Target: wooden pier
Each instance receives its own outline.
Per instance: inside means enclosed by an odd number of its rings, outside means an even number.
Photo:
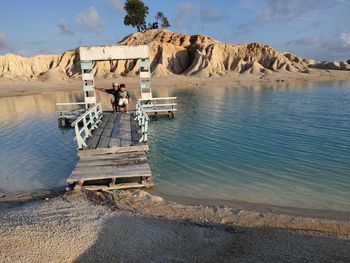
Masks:
[[[74,123],[76,130],[87,133],[90,136],[82,136],[85,145],[78,151],[79,160],[74,170],[67,179],[68,189],[84,188],[92,190],[109,189],[120,189],[150,187],[153,185],[152,178],[152,173],[148,164],[147,155],[148,147],[147,142],[142,142],[142,133],[138,132],[141,126],[135,117],[135,113],[121,113],[103,112],[99,118],[89,117],[96,125],[92,124],[87,120],[83,116]],[[78,124],[80,120],[86,127],[79,128]],[[85,117],[90,115],[87,113]]]
[[[75,137],[78,147],[79,161],[67,180],[67,190],[79,188],[84,188],[93,190],[108,189],[119,189],[149,187],[153,186],[152,175],[147,158],[148,147],[147,143],[149,115],[167,114],[173,117],[176,110],[176,97],[166,97],[156,98],[152,96],[149,48],[146,44],[138,46],[108,46],[80,47],[79,52],[81,72],[81,77],[83,82],[84,102],[69,102],[57,103],[59,125],[64,126],[69,125],[75,129]],[[101,105],[96,96],[94,73],[93,69],[96,61],[129,60],[136,60],[139,66],[140,90],[141,98],[137,99],[135,112],[129,113],[121,113],[103,112]],[[76,114],[71,111],[75,108],[84,107],[84,110]]]

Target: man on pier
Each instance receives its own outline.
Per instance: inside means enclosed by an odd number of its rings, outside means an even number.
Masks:
[[[113,111],[114,113],[119,112],[119,108],[118,103],[120,98],[119,91],[119,85],[116,80],[112,84],[112,89],[97,88],[95,89],[112,95],[110,99],[112,105]]]

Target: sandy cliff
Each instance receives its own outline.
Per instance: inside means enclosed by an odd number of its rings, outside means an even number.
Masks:
[[[203,77],[220,76],[234,74],[259,74],[266,75],[278,72],[309,73],[315,69],[328,70],[345,70],[350,71],[350,65],[346,62],[319,62],[302,58],[292,54],[279,52],[267,45],[257,43],[243,44],[226,44],[206,36],[200,35],[189,35],[163,30],[149,30],[143,33],[134,33],[124,38],[118,45],[133,45],[148,44],[150,48],[151,68],[154,76],[165,76],[173,74],[179,75]],[[79,57],[76,50],[71,50],[59,55],[40,55],[28,58],[12,54],[0,55],[0,77],[18,79],[59,80],[80,78],[80,70]],[[96,63],[94,69],[95,75],[99,77],[128,76],[133,76],[137,74],[136,61],[108,61]]]

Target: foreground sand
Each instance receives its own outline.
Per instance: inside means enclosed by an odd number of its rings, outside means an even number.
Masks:
[[[104,193],[79,192],[71,193],[48,200],[34,201],[20,205],[2,205],[0,219],[0,262],[215,262],[347,262],[350,257],[350,222],[314,219],[258,213],[223,207],[186,206],[173,202],[168,202],[159,197],[141,191],[116,192]]]
[[[159,88],[182,88],[198,86],[201,87],[231,87],[236,86],[256,88],[267,84],[273,88],[286,87],[293,87],[295,82],[304,83],[318,81],[335,81],[350,80],[350,71],[328,70],[315,70],[311,73],[275,73],[267,75],[259,74],[230,74],[220,77],[204,78],[192,77],[188,77],[180,75],[171,75],[163,77],[156,77],[152,78],[152,87]],[[82,87],[81,80],[68,79],[60,81],[43,81],[35,80],[25,81],[21,79],[14,79],[0,78],[0,97],[25,95],[56,91],[81,91]],[[124,83],[129,87],[139,87],[139,77],[118,77],[116,78],[120,83]],[[96,85],[100,87],[110,88],[114,78],[101,78],[96,80]]]

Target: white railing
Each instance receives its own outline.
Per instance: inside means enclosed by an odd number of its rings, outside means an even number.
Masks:
[[[85,112],[85,111],[88,107],[88,103],[84,102],[69,102],[67,103],[56,103],[58,117],[63,117],[66,115],[74,114],[77,115],[77,114]],[[79,109],[83,104],[85,107]],[[74,110],[71,108],[75,108]]]
[[[147,139],[148,131],[149,117],[145,110],[144,110],[140,101],[139,100],[136,104],[136,107],[135,120],[137,120],[138,124],[141,129],[140,134],[141,132],[141,137],[139,141],[140,142],[147,142],[148,138]]]
[[[177,105],[176,101],[176,97],[160,97],[160,98],[140,99],[138,100],[140,103],[145,112],[151,112],[155,113],[162,112],[173,112],[177,111],[176,107]]]
[[[76,119],[71,125],[71,127],[74,127],[75,131],[75,138],[77,142],[79,150],[80,149],[84,148],[82,147],[87,147],[85,140],[91,136],[91,131],[94,130],[101,121],[102,116],[103,116],[102,112],[101,103],[97,103],[94,107],[90,108],[83,114]]]

